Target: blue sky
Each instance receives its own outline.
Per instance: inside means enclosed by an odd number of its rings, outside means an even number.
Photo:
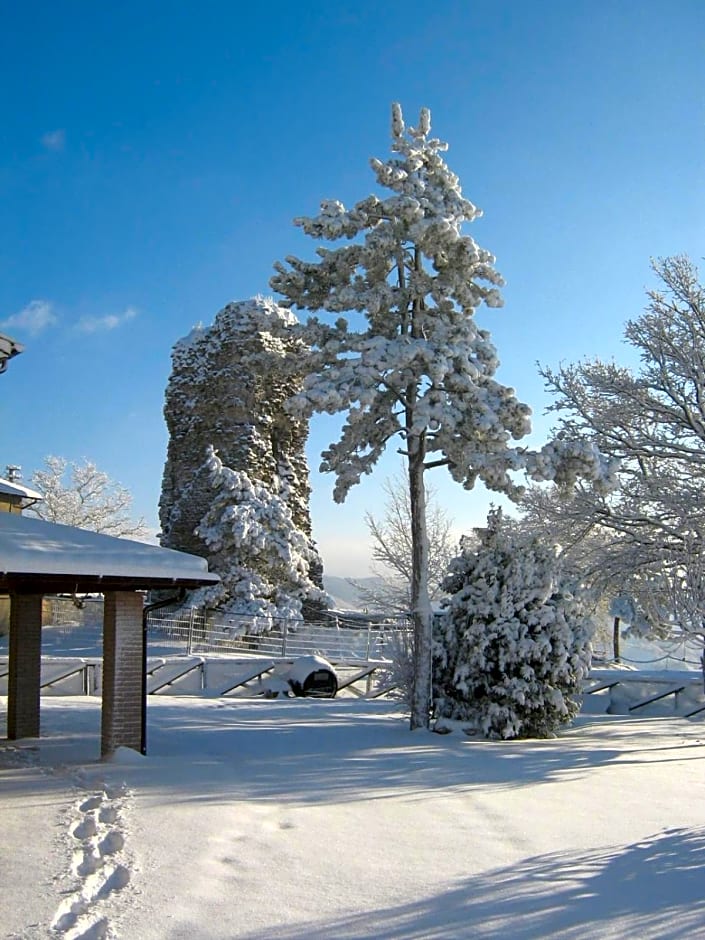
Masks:
[[[624,322],[642,312],[650,258],[683,252],[701,260],[705,233],[705,5],[699,0],[608,2],[506,0],[395,4],[355,3],[123,2],[41,2],[3,5],[0,49],[0,324],[27,348],[0,379],[1,467],[21,463],[27,478],[47,454],[91,459],[134,492],[135,508],[155,528],[167,438],[162,413],[172,344],[197,322],[209,323],[226,302],[269,292],[272,262],[292,253],[310,257],[315,245],[290,224],[293,216],[315,213],[322,198],[356,201],[375,188],[368,158],[388,155],[390,102],[399,100],[411,122],[422,105],[431,108],[434,132],[449,142],[448,162],[485,216],[468,229],[493,254],[506,281],[504,309],[478,313],[493,335],[502,363],[500,375],[535,410],[535,443],[547,437],[546,399],[535,361],[553,365],[587,356],[631,358],[621,341]],[[339,507],[331,503],[333,480],[316,474],[319,453],[335,436],[335,421],[314,418],[310,444],[313,524],[330,574],[365,574],[367,553],[363,511],[379,512],[379,484],[398,467],[394,454]],[[438,470],[431,481],[461,531],[482,522],[490,497],[465,493]]]

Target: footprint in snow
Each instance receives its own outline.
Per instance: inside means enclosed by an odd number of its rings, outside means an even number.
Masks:
[[[61,902],[51,925],[52,935],[62,937],[66,940],[107,940],[114,936],[109,920],[100,909],[103,901],[130,884],[131,871],[123,856],[126,845],[121,810],[129,790],[123,785],[106,787],[77,801],[69,831],[75,846],[72,855],[71,873],[78,881],[78,887]]]

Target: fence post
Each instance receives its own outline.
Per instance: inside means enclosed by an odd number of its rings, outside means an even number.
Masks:
[[[286,656],[287,650],[288,626],[288,621],[284,619],[283,623],[282,634],[282,656]]]
[[[366,660],[368,661],[370,660],[371,644],[371,622],[368,621],[367,632],[367,641]]]
[[[195,607],[191,607],[189,611],[188,633],[187,642],[187,655],[191,655],[193,648],[193,637],[195,621],[196,609]]]
[[[213,628],[212,623],[209,629],[208,614],[208,609],[205,603],[199,615],[198,608],[196,612],[197,619],[200,615],[200,642],[205,646],[212,638]]]

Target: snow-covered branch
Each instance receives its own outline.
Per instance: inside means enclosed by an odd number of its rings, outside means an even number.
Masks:
[[[301,618],[303,605],[307,602],[326,606],[327,596],[311,581],[311,571],[320,561],[310,538],[296,527],[289,506],[279,493],[252,479],[245,473],[225,467],[211,446],[208,451],[203,470],[215,492],[215,497],[197,531],[210,550],[211,568],[222,577],[220,583],[211,588],[203,589],[190,598],[190,603],[217,608],[225,612],[253,618],[247,629],[263,632],[279,619],[296,620]]]
[[[26,514],[50,521],[82,528],[117,537],[139,539],[146,536],[147,530],[143,519],[134,519],[131,514],[132,495],[126,488],[114,481],[91,461],[84,459],[82,463],[70,462],[63,457],[49,456],[45,458],[45,468],[37,470],[31,476],[33,486],[43,494],[44,499],[26,510]]]
[[[544,503],[545,524],[561,533],[569,526],[585,535],[572,539],[576,558],[589,565],[586,575],[614,594],[628,593],[639,611],[649,610],[648,620],[655,631],[668,629],[669,618],[656,613],[670,604],[676,610],[684,594],[683,583],[691,590],[698,581],[705,526],[705,293],[691,260],[681,256],[657,260],[651,265],[663,288],[649,291],[645,314],[627,324],[624,336],[639,354],[640,366],[635,370],[596,360],[541,371],[555,397],[552,409],[558,416],[563,433],[573,439],[579,436],[610,459],[619,484],[614,492],[605,494],[594,487],[581,488],[572,504]],[[676,572],[686,572],[679,581]]]

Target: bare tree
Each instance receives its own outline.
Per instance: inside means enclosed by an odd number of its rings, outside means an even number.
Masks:
[[[529,486],[517,504],[522,516],[512,524],[523,534],[539,537],[546,543],[554,546],[566,570],[570,570],[578,580],[587,587],[599,620],[595,635],[611,644],[613,658],[618,661],[621,655],[620,642],[622,631],[627,625],[659,634],[662,630],[656,624],[648,628],[644,613],[647,595],[653,597],[662,563],[662,556],[657,546],[638,546],[602,524],[596,507],[606,505],[605,495],[594,491],[589,485],[579,482],[572,492],[566,493],[540,486]],[[602,623],[609,616],[613,617],[609,638]]]
[[[369,608],[408,614],[411,609],[411,589],[413,560],[411,530],[411,506],[407,481],[401,474],[384,481],[382,488],[386,496],[383,515],[380,519],[368,512],[364,517],[372,542],[372,556],[377,565],[372,566],[371,574],[377,579],[373,586],[367,586],[356,580],[350,579],[362,602]],[[437,501],[434,490],[426,486],[426,518],[429,549],[428,558],[429,601],[437,601],[443,594],[441,584],[446,576],[449,563],[456,553],[452,530],[452,522]]]
[[[684,645],[698,648],[705,692],[705,551],[699,536],[687,538],[685,548],[676,562],[669,553],[664,557],[662,571],[659,578],[654,580],[654,590],[645,597],[644,606],[649,623],[653,623],[672,639],[683,641]]]
[[[132,496],[126,488],[111,479],[92,462],[84,458],[82,463],[70,462],[63,457],[49,456],[45,458],[45,468],[34,472],[31,478],[33,486],[43,494],[43,500],[33,505],[25,513],[49,521],[74,526],[117,537],[139,539],[146,535],[147,530],[143,519],[134,520],[130,513]]]
[[[670,601],[691,624],[695,620],[684,601],[684,583],[692,600],[695,584],[699,582],[705,543],[705,290],[699,282],[697,268],[687,257],[678,256],[651,262],[661,285],[649,291],[645,313],[626,324],[625,338],[639,353],[640,365],[637,371],[597,359],[540,371],[557,400],[550,408],[559,414],[562,433],[584,436],[603,452],[619,462],[619,488],[608,495],[589,486],[579,487],[575,498],[568,504],[546,501],[529,506],[529,512],[541,514],[558,539],[578,556],[585,571],[608,590],[630,594],[637,610],[646,615],[654,632],[663,636],[673,619],[660,613]]]

